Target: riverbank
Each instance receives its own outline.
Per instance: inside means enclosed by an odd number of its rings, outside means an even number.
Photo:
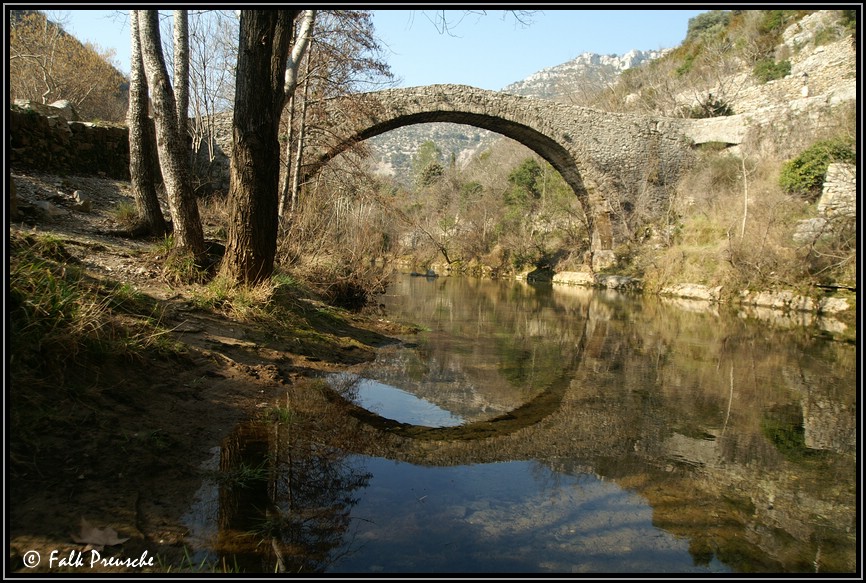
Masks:
[[[7,484],[9,496],[10,569],[14,573],[176,572],[232,568],[192,564],[185,539],[189,530],[185,516],[205,475],[202,465],[239,424],[270,416],[278,403],[291,399],[296,408],[319,413],[324,420],[341,413],[313,378],[374,358],[376,347],[397,342],[396,335],[410,330],[371,314],[357,314],[329,306],[298,284],[288,280],[246,303],[215,299],[206,286],[169,284],[160,273],[164,242],[123,239],[104,234],[114,226],[117,209],[131,201],[127,183],[87,177],[26,176],[14,173],[22,222],[10,225],[11,298],[9,323],[11,333]],[[74,210],[76,192],[90,201],[87,210]]]
[[[772,325],[784,328],[814,328],[822,334],[839,341],[856,342],[857,325],[857,289],[844,286],[811,286],[804,289],[784,288],[761,290],[743,290],[685,282],[667,285],[659,289],[647,290],[640,278],[622,274],[593,272],[589,270],[567,271],[540,270],[536,270],[504,275],[503,278],[569,287],[588,288],[632,293],[657,295],[687,311],[716,312],[723,306],[738,312],[741,317],[763,320]],[[435,264],[422,275],[429,277],[449,276],[450,272],[447,265]],[[456,276],[479,277],[492,277],[493,269],[488,267],[473,273],[460,273]],[[412,266],[411,261],[407,261],[405,266]]]

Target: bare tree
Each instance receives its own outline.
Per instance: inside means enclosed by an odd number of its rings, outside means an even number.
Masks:
[[[122,120],[126,114],[125,80],[114,64],[114,52],[88,43],[82,44],[62,28],[62,15],[52,15],[53,20],[41,12],[28,10],[9,11],[9,59],[8,64],[9,96],[13,99],[26,99],[47,104],[61,99],[70,101],[83,119]]]
[[[287,77],[287,91],[289,95],[289,111],[288,132],[286,144],[286,165],[278,212],[280,216],[290,215],[295,208],[298,194],[300,172],[299,168],[303,153],[306,114],[310,83],[310,69],[312,46],[312,41],[310,41],[310,49],[306,51],[306,73],[301,94],[300,104],[298,137],[294,164],[292,163],[293,131],[296,102],[295,88],[298,82],[297,67],[299,63],[292,68],[292,78]],[[306,34],[312,37],[315,20],[315,11],[311,11],[304,22],[307,27]],[[290,84],[294,86],[290,88]]]
[[[233,107],[234,71],[237,60],[237,19],[231,11],[207,11],[192,15],[190,22],[190,98],[193,122],[189,129],[191,134],[195,177],[208,183],[212,183],[212,174],[218,155],[218,115],[228,116]]]
[[[288,203],[289,214],[295,210],[300,188],[301,164],[303,157],[305,141],[306,120],[309,100],[310,82],[310,67],[311,59],[309,54],[306,60],[306,75],[300,97],[299,126],[297,137],[297,144],[293,163],[287,167],[285,185],[283,192],[283,201]],[[291,144],[290,140],[287,145],[290,154]],[[294,105],[295,96],[291,99]]]
[[[179,136],[186,144],[189,112],[189,83],[190,55],[188,10],[174,10],[173,14],[174,26],[173,47],[174,51],[174,83],[176,98],[177,115]]]
[[[302,157],[310,144],[314,148],[317,136],[323,135],[318,121],[321,117],[321,105],[326,99],[381,87],[389,83],[392,78],[389,67],[382,56],[382,50],[375,36],[370,11],[346,10],[328,10],[316,15],[314,43],[309,46],[304,75],[299,78],[299,89],[290,101],[286,133],[285,168],[281,190],[281,216],[286,215],[285,209],[295,208],[300,190]]]
[[[421,11],[423,15],[437,30],[441,34],[453,35],[456,28],[462,23],[464,19],[470,16],[482,17],[488,14],[486,10],[462,10],[452,11],[454,14],[449,15],[447,10],[439,10],[435,11]],[[532,21],[532,16],[538,11],[530,10],[507,10],[503,12],[502,18],[504,19],[509,15],[513,18],[516,23],[524,27],[529,26]]]
[[[148,91],[142,60],[137,11],[131,11],[130,18],[131,40],[131,62],[128,119],[130,158],[130,176],[132,189],[138,213],[138,223],[132,230],[131,234],[135,236],[145,234],[162,235],[168,232],[168,227],[163,216],[157,196],[154,170],[157,166],[156,157],[148,116]]]
[[[169,80],[160,41],[158,10],[138,11],[139,31],[144,66],[151,95],[157,135],[157,148],[174,227],[174,245],[176,250],[187,250],[199,259],[205,254],[203,231],[197,204],[192,192],[185,139],[180,139],[176,100]]]

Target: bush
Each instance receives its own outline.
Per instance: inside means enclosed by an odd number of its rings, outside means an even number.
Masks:
[[[438,162],[430,162],[421,172],[418,179],[419,185],[423,187],[432,185],[440,181],[444,173],[444,167]]]
[[[802,18],[814,10],[766,10],[763,21],[760,28],[763,33],[767,34],[780,35],[785,28],[791,23]]]
[[[753,69],[753,75],[758,81],[762,83],[783,78],[789,74],[791,70],[791,63],[787,60],[777,62],[772,59],[765,59],[756,63]]]
[[[735,113],[728,103],[719,98],[709,94],[705,100],[692,107],[689,113],[689,117],[699,119],[733,115]]]
[[[711,10],[689,19],[686,40],[686,42],[700,39],[707,40],[723,32],[730,22],[731,12],[723,10]]]
[[[779,179],[779,185],[786,193],[800,195],[812,200],[818,197],[821,193],[828,165],[834,162],[841,162],[856,163],[856,154],[853,142],[846,139],[838,139],[817,142],[797,157],[785,163],[782,168]]]

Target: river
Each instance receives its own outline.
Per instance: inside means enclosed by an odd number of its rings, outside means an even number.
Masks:
[[[234,508],[270,506],[264,517],[278,516],[279,526],[256,558],[210,543],[208,553],[231,557],[241,569],[357,573],[852,573],[857,567],[856,347],[850,342],[834,341],[816,327],[792,327],[731,308],[576,287],[469,279],[397,276],[381,300],[382,317],[418,324],[423,331],[378,351],[377,361],[325,379],[331,387],[361,407],[394,422],[395,441],[382,440],[376,445],[326,446],[290,425],[238,436],[244,452],[270,461],[269,470],[250,490],[230,498]],[[202,487],[194,521],[201,540],[220,536],[226,520],[202,517],[203,508],[226,505],[226,489],[214,481]],[[225,466],[226,447],[214,449],[213,467]]]

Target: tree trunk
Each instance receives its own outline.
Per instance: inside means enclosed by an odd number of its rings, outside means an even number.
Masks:
[[[307,51],[312,38],[313,28],[317,12],[316,10],[306,10],[300,28],[299,32],[291,53],[291,57],[286,64],[285,81],[284,92],[287,100],[293,95],[297,85],[298,73],[298,68]]]
[[[224,275],[238,283],[257,283],[270,277],[274,264],[278,226],[280,154],[278,138],[280,115],[286,101],[285,84],[286,65],[293,34],[294,19],[300,11],[280,10],[243,10],[240,19],[240,37],[237,67],[229,196],[229,221],[226,251],[221,270]]]
[[[174,94],[168,79],[167,70],[162,52],[159,31],[158,10],[138,11],[140,39],[144,66],[151,95],[157,135],[157,148],[171,213],[174,224],[174,248],[190,250],[197,259],[203,257],[205,250],[203,232],[197,204],[192,192],[186,146],[179,138],[176,103]]]
[[[279,214],[280,218],[290,217],[296,207],[297,199],[297,161],[293,167],[292,147],[293,141],[293,126],[295,110],[295,92],[298,82],[298,69],[303,58],[307,53],[307,59],[305,85],[302,112],[306,112],[306,96],[309,85],[310,57],[313,29],[317,12],[316,10],[306,10],[304,15],[297,38],[292,49],[291,57],[287,63],[284,89],[289,106],[289,122],[287,134],[285,178],[281,186]],[[304,124],[305,115],[303,113],[299,123],[298,152],[296,158],[300,161],[301,151],[303,146]]]
[[[747,219],[749,201],[748,188],[748,176],[745,161],[745,154],[741,159],[741,164],[743,176],[744,201],[740,239],[742,240],[744,237]]]
[[[292,207],[290,200],[290,189],[292,181],[292,146],[294,138],[294,131],[293,133],[295,101],[294,96],[289,99],[288,108],[288,120],[286,136],[286,145],[285,154],[286,158],[284,178],[281,185],[280,190],[279,217],[284,218],[290,216]]]
[[[305,141],[305,132],[310,83],[311,53],[308,51],[305,77],[302,94],[301,101],[297,148],[294,161],[292,167],[292,180],[290,196],[289,215],[293,214],[296,208],[299,194],[300,182],[300,168],[302,160]]]
[[[174,84],[175,88],[178,126],[178,132],[183,144],[187,144],[188,138],[187,134],[189,103],[189,41],[188,10],[174,10],[174,37],[173,41],[174,51]]]
[[[142,62],[137,15],[136,11],[130,11],[131,45],[131,63],[128,116],[130,160],[130,179],[139,219],[138,225],[132,229],[132,236],[151,234],[161,236],[168,232],[168,226],[163,215],[157,196],[154,168],[157,168],[155,146],[150,128],[148,113],[148,93]]]

